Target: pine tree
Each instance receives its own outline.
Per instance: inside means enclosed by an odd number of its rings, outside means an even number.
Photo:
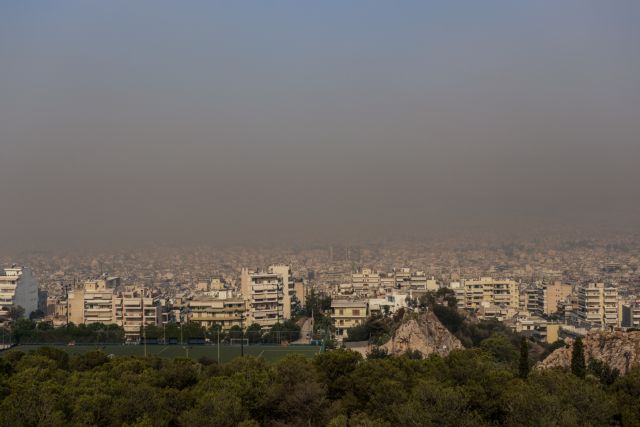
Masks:
[[[574,342],[572,352],[571,366],[571,370],[573,374],[580,378],[584,378],[586,375],[586,365],[584,353],[584,346],[581,338],[577,338]]]
[[[525,379],[528,377],[529,372],[530,368],[529,361],[529,352],[528,343],[526,337],[522,337],[521,342],[520,349],[519,370],[519,374],[520,378]]]

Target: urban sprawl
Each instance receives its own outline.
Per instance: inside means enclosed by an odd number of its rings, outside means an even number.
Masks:
[[[386,316],[416,308],[421,298],[430,295],[447,295],[459,309],[480,320],[494,319],[535,340],[551,343],[565,336],[582,336],[593,330],[623,330],[640,327],[640,251],[632,238],[614,240],[549,239],[530,243],[499,243],[441,242],[429,244],[409,243],[368,246],[327,246],[308,249],[185,249],[157,248],[153,250],[92,255],[52,255],[40,253],[21,256],[25,264],[14,265],[7,257],[0,271],[0,317],[6,326],[23,316],[57,326],[91,324],[117,325],[124,330],[124,342],[137,343],[146,338],[144,328],[165,328],[169,325],[190,325],[204,331],[201,338],[205,342],[215,338],[210,331],[244,331],[236,339],[248,343],[253,340],[245,331],[264,336],[276,325],[295,319],[302,330],[294,338],[300,343],[331,341],[338,345],[349,337],[349,330],[362,325],[372,316]],[[328,325],[313,325],[313,315],[301,316],[310,296],[327,300],[323,315],[331,320]],[[285,333],[277,341],[281,343],[289,338]],[[165,335],[155,340],[168,342]]]

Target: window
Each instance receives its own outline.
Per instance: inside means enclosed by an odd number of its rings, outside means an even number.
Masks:
[[[352,314],[356,316],[360,315],[360,310],[358,309],[353,309],[352,312]]]

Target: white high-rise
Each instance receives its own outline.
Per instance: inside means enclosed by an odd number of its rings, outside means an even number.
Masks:
[[[38,308],[38,283],[36,279],[29,268],[13,266],[10,268],[6,268],[0,271],[0,317],[5,318],[8,316],[10,308],[19,306],[24,309],[24,316],[27,317]]]

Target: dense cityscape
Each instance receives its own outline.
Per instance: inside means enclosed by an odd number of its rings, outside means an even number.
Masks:
[[[37,287],[37,291],[21,292],[32,299],[24,304],[25,316],[35,316],[56,326],[69,324],[112,323],[125,327],[127,340],[139,341],[143,325],[159,326],[168,323],[196,323],[205,329],[218,325],[224,330],[240,325],[241,317],[246,326],[257,323],[265,330],[280,322],[293,319],[302,309],[309,294],[325,295],[337,304],[350,303],[360,314],[342,316],[332,307],[332,336],[339,341],[346,337],[350,326],[362,324],[374,313],[386,310],[391,314],[430,293],[451,289],[458,305],[480,319],[497,319],[517,331],[528,331],[540,339],[546,339],[547,326],[551,325],[556,339],[558,332],[583,333],[593,328],[607,330],[630,328],[640,326],[640,246],[634,236],[623,235],[619,238],[571,240],[567,238],[532,239],[513,242],[481,242],[469,239],[421,242],[393,242],[386,245],[334,245],[292,249],[205,248],[164,248],[84,254],[25,253],[19,255],[19,263],[9,255],[1,258],[6,271],[2,282],[8,285],[14,276],[18,277],[16,295],[21,295],[20,286]],[[14,296],[2,293],[5,319]],[[32,277],[21,278],[23,265]]]

